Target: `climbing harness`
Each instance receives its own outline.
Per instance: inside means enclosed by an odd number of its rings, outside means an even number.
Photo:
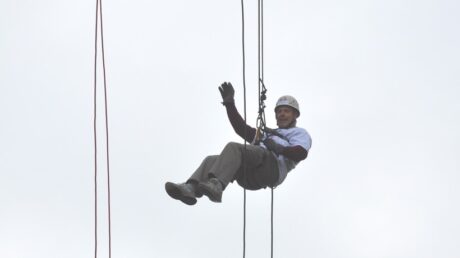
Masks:
[[[103,73],[104,95],[105,123],[106,148],[107,184],[107,191],[108,197],[107,201],[108,207],[108,242],[109,258],[111,258],[111,215],[110,182],[110,173],[109,150],[109,138],[108,115],[107,87],[106,78],[105,57],[104,46],[103,29],[102,6],[102,0],[96,0],[96,9],[95,32],[94,67],[94,93],[93,97],[94,101],[93,103],[94,107],[94,120],[93,124],[94,132],[94,203],[95,212],[94,217],[95,222],[94,227],[94,243],[95,241],[94,250],[94,256],[97,258],[98,248],[98,223],[97,225],[98,217],[98,195],[97,188],[98,184],[97,177],[98,177],[97,162],[98,157],[97,152],[97,101],[97,76],[98,36],[99,32],[98,29],[100,28],[101,45],[102,67]]]

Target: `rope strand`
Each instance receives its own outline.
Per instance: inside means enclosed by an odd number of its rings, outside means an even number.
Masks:
[[[266,90],[264,83],[264,27],[263,4],[263,0],[258,0],[258,69],[259,79],[258,83],[259,87],[259,110],[258,125],[261,129],[265,129],[266,126],[265,121],[265,114],[264,110],[265,106],[264,102],[266,98],[265,94]],[[273,250],[274,240],[274,205],[274,187],[271,187],[271,258],[273,258],[274,254]]]
[[[274,236],[274,189],[272,186],[271,191],[271,258],[273,258],[274,254],[273,252]]]
[[[242,25],[242,60],[243,78],[243,82],[244,104],[244,118],[245,124],[247,124],[246,107],[246,78],[245,55],[245,33],[244,4],[244,0],[241,0]],[[246,252],[246,205],[247,201],[246,194],[246,188],[242,191],[244,192],[243,211],[243,258],[245,258]],[[246,174],[245,155],[243,155],[243,178],[245,178]],[[244,130],[244,145],[246,151],[247,142],[246,139],[246,130]]]
[[[265,106],[263,103],[266,97],[265,96],[266,89],[264,83],[264,11],[263,0],[259,0],[259,74],[259,97],[260,95],[259,104],[259,109],[262,109],[260,116],[261,116],[261,124],[265,129],[265,114],[264,110]],[[271,187],[271,258],[275,257],[274,256],[274,187]],[[262,90],[262,95],[260,94]]]
[[[97,111],[96,113],[97,107],[97,60],[98,26],[98,19],[99,1],[96,1],[96,12],[95,29],[95,33],[94,66],[94,79],[93,108],[93,127],[94,133],[93,131],[94,143],[94,212],[95,210],[94,219],[95,220],[94,227],[94,243],[95,241],[94,250],[94,257],[97,258],[97,252],[98,246],[97,237],[98,233],[97,228],[98,215],[97,210],[98,203],[97,202],[97,171],[97,129]]]
[[[111,258],[111,203],[110,180],[110,169],[109,146],[109,137],[108,106],[107,87],[105,58],[104,41],[103,25],[102,6],[102,0],[99,0],[100,4],[100,13],[101,23],[100,21],[101,27],[101,40],[102,60],[103,68],[104,90],[104,96],[105,120],[106,142],[106,154],[107,160],[106,158],[107,166],[107,192],[108,198],[107,196],[108,208],[108,229],[109,251],[109,258]]]
[[[111,210],[110,177],[110,169],[109,146],[109,137],[108,114],[108,103],[107,88],[106,69],[105,56],[104,43],[103,28],[102,5],[102,0],[96,0],[96,11],[95,34],[95,44],[94,67],[94,137],[95,169],[94,178],[95,210],[95,248],[94,252],[95,258],[97,258],[98,244],[97,240],[98,234],[98,226],[97,222],[98,218],[98,204],[97,200],[98,195],[97,188],[97,134],[97,101],[96,103],[97,95],[97,57],[99,18],[100,20],[101,51],[102,59],[103,80],[104,88],[105,129],[106,139],[106,155],[107,177],[107,192],[108,196],[107,200],[108,214],[108,244],[109,258],[111,258]]]

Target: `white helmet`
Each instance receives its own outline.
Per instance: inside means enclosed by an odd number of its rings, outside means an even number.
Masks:
[[[299,105],[297,101],[294,97],[287,95],[283,96],[281,96],[278,100],[276,104],[275,109],[280,106],[289,106],[293,108],[298,112],[298,116],[300,116],[300,114]]]

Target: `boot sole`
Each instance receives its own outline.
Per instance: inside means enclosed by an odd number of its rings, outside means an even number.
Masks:
[[[185,196],[183,195],[181,190],[174,184],[173,183],[167,182],[165,185],[165,189],[169,196],[174,199],[179,200],[188,205],[192,205],[196,204],[197,201],[196,198]]]

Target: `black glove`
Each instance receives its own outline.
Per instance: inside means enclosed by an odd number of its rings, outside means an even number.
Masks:
[[[284,151],[285,147],[283,145],[276,143],[273,139],[269,138],[267,138],[267,139],[263,141],[264,145],[270,150],[274,152],[278,155],[279,155]]]
[[[222,96],[223,101],[222,104],[224,105],[230,103],[234,103],[234,92],[235,92],[231,83],[229,82],[225,82],[220,85],[219,90]]]

